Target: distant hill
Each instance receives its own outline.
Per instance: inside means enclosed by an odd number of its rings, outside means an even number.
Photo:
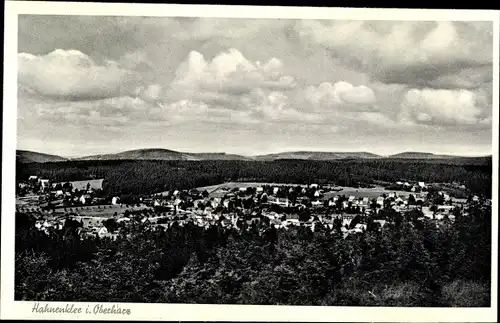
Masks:
[[[239,155],[235,154],[217,153],[186,153],[184,154],[189,155],[196,159],[197,160],[252,160],[252,158]]]
[[[188,158],[179,152],[166,149],[138,149],[134,150],[126,151],[114,154],[107,154],[95,155],[87,156],[79,158],[75,158],[74,160],[187,160]]]
[[[114,154],[93,155],[74,159],[77,160],[191,160],[195,161],[200,160],[250,160],[250,159],[239,155],[220,153],[189,153],[181,152],[165,149],[140,149],[136,150],[132,150]]]
[[[235,154],[217,153],[190,153],[158,148],[144,149],[131,150],[113,154],[106,154],[94,155],[76,158],[66,158],[58,156],[23,150],[18,150],[16,156],[18,161],[22,163],[37,162],[42,163],[75,160],[177,160],[193,161],[212,160],[270,161],[277,160],[314,160],[318,161],[325,160],[356,159],[404,159],[437,161],[444,160],[474,160],[491,158],[491,156],[477,157],[467,157],[447,155],[443,155],[421,152],[405,152],[388,156],[382,156],[367,152],[326,152],[304,151],[285,152],[248,157]]]
[[[287,152],[274,154],[262,155],[257,156],[253,159],[260,160],[265,160],[290,159],[317,160],[325,160],[348,159],[364,159],[381,158],[381,156],[372,153],[366,152],[324,152],[302,151],[298,151],[296,152]]]
[[[422,152],[404,152],[388,156],[388,158],[393,158],[414,159],[441,159],[460,158],[464,158],[463,156],[443,155],[430,153]]]
[[[22,150],[16,150],[16,158],[18,162],[23,163],[28,163],[35,162],[40,163],[51,162],[65,161],[69,160],[60,156],[41,153],[37,152]]]

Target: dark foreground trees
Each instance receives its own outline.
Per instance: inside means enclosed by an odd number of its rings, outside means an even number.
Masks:
[[[104,239],[79,240],[76,236],[77,229],[72,225],[49,236],[36,230],[27,214],[16,214],[16,255],[15,296],[16,300],[155,302],[248,304],[415,306],[490,306],[491,208],[477,205],[472,207],[467,217],[458,217],[455,223],[442,223],[438,228],[433,221],[418,221],[408,216],[393,224],[387,223],[381,231],[377,226],[369,226],[368,232],[343,238],[342,233],[317,227],[314,233],[304,227],[277,230],[263,225],[252,225],[248,231],[230,230],[217,225],[204,230],[190,223],[182,227],[175,225],[167,230],[149,231],[139,225],[131,227],[131,236],[122,235],[115,241]]]

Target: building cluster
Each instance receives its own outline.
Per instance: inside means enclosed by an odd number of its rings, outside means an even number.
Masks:
[[[398,182],[394,185],[415,185],[421,188],[421,192],[408,194],[403,191],[366,190],[351,188],[345,190],[331,185],[244,185],[232,188],[222,185],[210,191],[193,189],[189,190],[173,190],[141,197],[137,205],[122,205],[119,196],[107,197],[108,205],[98,205],[96,210],[83,207],[100,198],[94,193],[102,188],[102,180],[100,185],[80,182],[51,184],[47,179],[30,178],[29,183],[21,183],[39,192],[38,205],[44,205],[44,197],[62,197],[62,206],[51,209],[45,209],[36,223],[36,227],[47,232],[62,229],[67,218],[80,223],[78,230],[81,237],[95,236],[114,239],[122,232],[126,232],[131,226],[139,226],[144,230],[168,229],[173,225],[183,226],[189,223],[206,228],[217,225],[242,231],[256,226],[264,230],[270,226],[287,229],[291,226],[304,226],[314,231],[320,229],[332,230],[340,228],[344,236],[366,232],[368,219],[379,224],[382,229],[387,222],[392,221],[387,214],[405,214],[416,209],[422,218],[429,218],[437,223],[447,219],[453,221],[457,208],[464,215],[467,200],[450,197],[445,191],[433,191],[432,198],[428,190],[429,186],[422,182],[412,183]],[[72,201],[65,206],[64,201]],[[479,199],[476,195],[473,200]]]
[[[119,204],[115,197],[115,199],[106,198],[102,192],[103,184],[103,179],[95,179],[79,181],[65,182],[53,182],[49,179],[41,178],[37,176],[33,175],[26,181],[21,182],[16,185],[18,189],[17,194],[18,205],[17,206],[19,210],[25,210],[35,208],[39,210],[53,210],[59,208],[67,208],[94,205],[103,205],[111,202],[111,204]]]

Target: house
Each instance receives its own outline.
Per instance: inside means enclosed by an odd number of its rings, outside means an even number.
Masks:
[[[286,198],[276,198],[276,199],[270,202],[271,203],[277,205],[288,207],[290,204],[289,200]]]
[[[421,188],[424,188],[425,187],[425,183],[423,182],[418,182],[418,186]]]
[[[434,216],[434,212],[430,210],[430,207],[422,207],[422,210],[421,210],[424,216],[424,217],[432,219]]]
[[[396,184],[399,185],[403,185],[403,182],[399,181],[397,181]]]
[[[456,206],[448,205],[439,205],[436,212],[439,213],[448,213],[452,212],[455,207]]]
[[[30,175],[28,180],[31,181],[38,181],[38,176],[34,175]]]
[[[279,188],[278,187],[274,187],[273,190],[273,195],[275,195],[279,192]]]
[[[356,223],[355,229],[359,229],[363,231],[366,231],[367,227],[367,225],[365,224],[358,223],[357,225]]]
[[[263,187],[260,186],[256,188],[256,192],[259,192],[257,193],[263,192]]]
[[[317,207],[323,205],[322,201],[316,200],[314,201],[312,201],[311,204],[312,206]]]
[[[314,197],[320,197],[320,191],[316,190],[314,193]]]
[[[63,196],[64,194],[65,193],[61,190],[57,190],[55,194],[57,196]]]
[[[351,202],[355,200],[355,196],[351,196],[353,195],[349,196],[348,201]]]
[[[112,198],[112,205],[117,205],[119,203],[120,199],[120,198],[116,196]]]
[[[80,196],[79,200],[82,204],[86,204],[86,200],[85,195],[81,195],[81,198]]]
[[[48,188],[50,185],[50,180],[48,179],[40,179],[40,182],[42,189]]]
[[[179,191],[177,190],[176,189],[173,193],[173,196],[175,196],[179,195]]]
[[[108,234],[108,231],[106,227],[104,226],[100,228],[99,228],[97,232],[98,236],[101,237],[106,234]]]
[[[239,187],[239,191],[241,192],[245,192],[247,188],[245,187]]]
[[[378,205],[383,206],[384,204],[384,199],[385,201],[384,197],[380,196],[378,198],[377,196],[376,203]]]
[[[328,206],[332,207],[336,205],[335,201],[333,200],[329,200],[328,202]]]
[[[397,197],[395,200],[396,204],[404,204],[405,201],[400,197]]]
[[[387,221],[386,220],[376,219],[378,220],[374,220],[373,222],[378,223],[380,224],[381,228],[383,228]]]
[[[300,221],[297,219],[287,219],[286,221],[285,219],[285,224],[288,225],[300,225]]]
[[[335,197],[334,195],[333,201],[335,202],[339,200],[339,196],[337,194]]]

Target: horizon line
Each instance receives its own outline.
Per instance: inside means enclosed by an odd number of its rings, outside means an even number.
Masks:
[[[406,153],[421,154],[429,154],[437,156],[441,155],[453,157],[488,157],[493,156],[493,152],[478,154],[466,154],[443,153],[424,151],[412,151],[410,150],[397,152],[390,154],[379,154],[364,150],[356,151],[340,150],[336,151],[318,150],[306,150],[302,149],[298,150],[287,150],[269,153],[247,154],[242,154],[227,152],[216,152],[218,151],[209,152],[205,151],[201,152],[183,151],[157,147],[155,148],[139,148],[117,151],[119,152],[99,153],[80,155],[68,155],[47,153],[33,150],[16,148],[16,151],[26,151],[36,153],[56,156],[68,159],[75,159],[87,157],[106,155],[113,155],[128,152],[142,150],[167,150],[172,152],[190,154],[217,154],[234,155],[251,158],[253,157],[274,155],[278,154],[295,153],[333,153],[331,154],[340,153],[363,153],[372,154],[381,157],[390,157]]]

